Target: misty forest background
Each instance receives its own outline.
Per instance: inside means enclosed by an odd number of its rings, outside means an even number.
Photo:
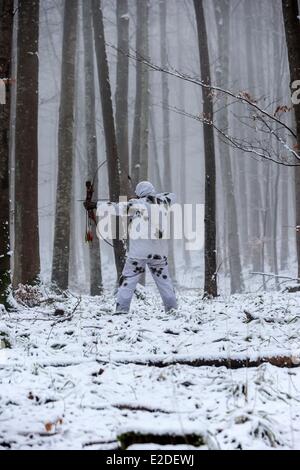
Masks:
[[[138,180],[150,179],[159,191],[174,191],[181,203],[205,203],[205,251],[185,252],[183,240],[170,243],[170,263],[172,275],[178,287],[195,288],[211,296],[249,291],[254,284],[265,289],[279,289],[283,280],[297,280],[300,276],[300,236],[297,231],[300,221],[300,106],[291,102],[291,82],[300,79],[300,40],[299,5],[297,0],[102,0],[0,0],[0,79],[12,78],[17,81],[6,81],[6,105],[0,105],[0,302],[7,305],[11,282],[15,289],[21,284],[33,284],[39,279],[46,283],[53,282],[61,290],[72,289],[81,293],[101,294],[103,287],[113,287],[124,262],[124,248],[121,242],[114,242],[114,249],[96,238],[90,246],[85,243],[86,214],[81,202],[86,198],[85,182],[89,179],[95,183],[95,198],[117,201],[120,194],[132,195],[134,186]],[[273,276],[254,275],[250,273],[265,273]]]

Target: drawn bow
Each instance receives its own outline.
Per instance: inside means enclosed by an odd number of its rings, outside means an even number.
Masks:
[[[86,230],[85,241],[91,244],[94,238],[93,229],[93,222],[97,228],[97,222],[95,209],[88,209],[86,216]],[[94,186],[98,171],[107,163],[107,159],[98,166],[93,177],[92,181],[86,181],[86,197],[85,202],[88,208],[89,203],[93,202]],[[110,246],[114,248],[113,244],[112,244],[102,236],[99,231],[99,235],[102,240]],[[131,187],[132,189],[132,181],[130,175],[127,175]],[[100,199],[104,201],[108,201],[108,199]]]
[[[95,209],[88,209],[86,213],[86,230],[85,239],[86,243],[92,243],[94,238],[93,229],[93,223],[97,227],[97,222]],[[94,186],[98,171],[107,163],[107,159],[101,163],[97,168],[93,177],[92,181],[86,181],[86,196],[85,203],[88,208],[91,202],[93,202]],[[103,240],[111,246],[112,246],[107,240]]]

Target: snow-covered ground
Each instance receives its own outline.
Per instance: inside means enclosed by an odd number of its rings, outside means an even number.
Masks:
[[[199,358],[246,358],[255,359],[265,356],[290,356],[297,366],[300,352],[300,294],[276,293],[240,295],[203,302],[194,290],[179,294],[180,309],[176,316],[168,316],[163,312],[156,292],[139,290],[139,298],[134,300],[132,311],[128,316],[112,316],[114,301],[111,291],[98,298],[68,294],[65,298],[48,293],[39,305],[31,308],[17,305],[14,312],[0,314],[0,445],[0,449],[108,449],[118,447],[117,436],[126,431],[154,434],[204,435],[206,444],[199,449],[300,449],[300,368],[279,368],[266,363],[254,368],[196,367],[182,363]],[[159,362],[172,364],[161,367],[146,364]],[[250,321],[245,323],[245,311]],[[131,448],[141,448],[136,443]],[[152,449],[160,446],[151,444]]]

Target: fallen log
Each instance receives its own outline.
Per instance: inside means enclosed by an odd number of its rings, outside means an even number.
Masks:
[[[277,318],[267,317],[255,316],[251,313],[248,311],[244,310],[245,317],[243,322],[248,324],[254,321],[258,321],[267,323],[271,324],[286,325],[290,324],[300,319],[300,318],[299,314],[291,318],[275,319]]]
[[[280,368],[293,368],[300,367],[300,356],[277,355],[272,356],[250,357],[240,357],[236,356],[230,357],[213,357],[185,358],[175,357],[171,359],[153,358],[144,360],[139,358],[131,359],[121,359],[115,362],[122,364],[133,364],[152,367],[163,368],[175,365],[184,365],[194,367],[225,367],[229,369],[235,369],[257,367],[265,363],[267,363]]]
[[[206,444],[206,439],[204,435],[194,433],[182,435],[178,434],[166,433],[164,434],[146,433],[132,431],[128,432],[122,433],[117,436],[118,440],[122,449],[125,450],[130,446],[136,444],[147,444],[170,445],[188,445],[196,447],[202,446]]]

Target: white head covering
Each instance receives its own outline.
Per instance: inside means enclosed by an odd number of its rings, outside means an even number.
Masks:
[[[154,195],[156,194],[154,186],[148,181],[142,181],[136,186],[135,193],[139,198],[142,198],[150,195]]]

